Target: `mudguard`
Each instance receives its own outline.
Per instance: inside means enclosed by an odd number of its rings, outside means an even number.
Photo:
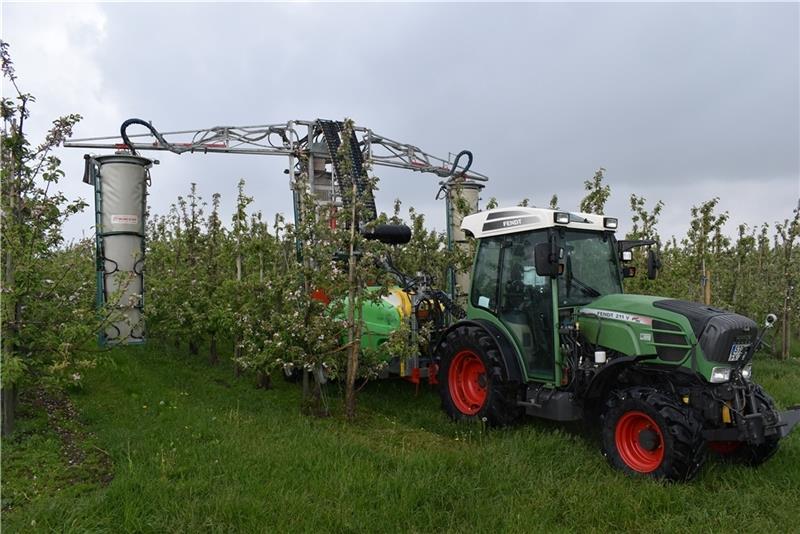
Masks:
[[[480,328],[494,339],[499,350],[502,360],[501,365],[504,381],[511,382],[523,383],[524,379],[519,360],[519,356],[513,344],[504,333],[489,321],[478,319],[472,320],[462,320],[455,323],[442,333],[441,338],[442,340],[452,331],[461,326],[470,326]]]
[[[604,394],[608,384],[614,382],[619,374],[628,367],[636,363],[639,358],[631,356],[623,356],[612,360],[598,373],[593,378],[584,396],[585,401],[601,399]]]
[[[651,372],[663,372],[663,367],[656,364],[656,367],[648,367],[648,363],[654,359],[654,355],[641,355],[637,356],[623,356],[612,359],[593,379],[583,396],[586,401],[597,400],[603,397],[607,389],[608,385],[614,382],[619,374],[631,367],[636,366],[637,370],[644,373]],[[701,379],[695,372],[685,368],[679,367],[670,368],[670,372],[677,373],[682,373],[692,378]]]

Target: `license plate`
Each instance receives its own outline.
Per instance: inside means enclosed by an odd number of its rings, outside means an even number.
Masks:
[[[746,354],[750,346],[750,343],[734,343],[731,349],[728,360],[730,362],[735,362],[741,360]]]

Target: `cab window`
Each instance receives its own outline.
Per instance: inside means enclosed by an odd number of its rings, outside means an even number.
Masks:
[[[473,277],[471,295],[471,302],[473,306],[493,310],[497,308],[498,284],[498,275],[501,246],[501,238],[486,238],[481,240],[477,256]]]

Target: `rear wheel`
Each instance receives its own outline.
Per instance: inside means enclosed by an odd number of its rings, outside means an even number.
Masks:
[[[636,387],[612,392],[601,419],[603,442],[603,453],[612,466],[632,475],[653,477],[676,481],[689,480],[695,476],[704,462],[705,454],[701,422],[690,408],[673,397],[653,388]]]
[[[508,425],[517,420],[522,412],[516,404],[517,386],[504,382],[500,362],[500,353],[493,339],[482,329],[472,326],[462,326],[450,332],[445,338],[439,348],[440,363],[438,378],[443,409],[453,420],[483,420],[493,426]]]
[[[466,415],[476,415],[486,403],[486,399],[488,395],[487,388],[486,367],[480,357],[473,350],[465,349],[458,352],[452,359],[448,371],[448,382],[450,398],[458,411]]]

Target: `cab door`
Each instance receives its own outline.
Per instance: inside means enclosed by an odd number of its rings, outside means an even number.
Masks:
[[[473,307],[482,308],[493,313],[511,334],[525,364],[528,375],[543,380],[554,380],[553,314],[552,283],[550,277],[541,277],[536,274],[534,264],[534,246],[548,240],[547,231],[533,231],[482,239],[473,276],[471,303]]]

